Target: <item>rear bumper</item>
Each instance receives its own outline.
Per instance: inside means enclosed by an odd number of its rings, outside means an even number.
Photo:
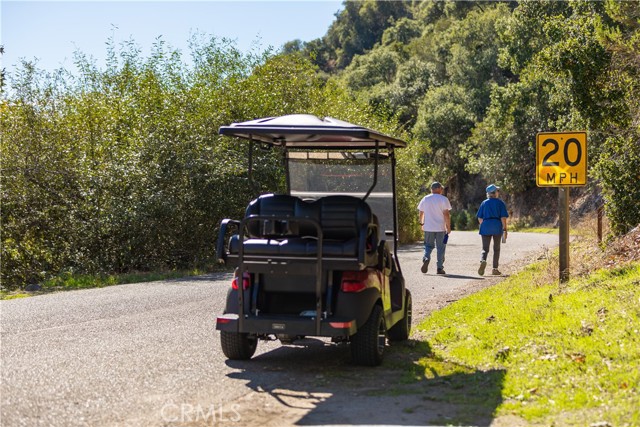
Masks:
[[[350,336],[356,333],[357,329],[356,319],[337,318],[333,317],[320,320],[320,334],[317,333],[317,324],[315,319],[311,318],[267,315],[253,316],[248,316],[243,319],[242,326],[240,330],[240,323],[237,314],[224,314],[217,317],[216,329],[222,331],[242,333],[261,334],[282,334],[304,336],[339,337]]]

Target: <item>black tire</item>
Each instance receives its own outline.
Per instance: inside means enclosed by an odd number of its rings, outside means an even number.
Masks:
[[[228,359],[235,360],[248,360],[254,355],[257,345],[257,338],[253,337],[249,337],[249,334],[224,331],[221,331],[221,345],[223,352]]]
[[[409,338],[411,330],[412,314],[412,299],[410,291],[407,288],[405,291],[405,295],[404,314],[403,318],[394,325],[388,330],[388,336],[389,340],[394,342],[407,340]]]
[[[350,345],[353,362],[358,365],[369,366],[377,366],[382,363],[385,343],[386,339],[386,330],[384,321],[382,308],[376,304],[373,308],[368,320],[358,329],[357,333],[352,336]]]

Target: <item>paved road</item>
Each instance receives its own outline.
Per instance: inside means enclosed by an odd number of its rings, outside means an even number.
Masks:
[[[262,385],[267,386],[274,373],[286,377],[287,364],[319,364],[337,352],[344,353],[344,349],[321,348],[317,351],[306,351],[296,348],[281,347],[278,343],[259,343],[257,354],[267,358],[277,354],[277,365],[265,365],[264,369],[241,370],[236,363],[226,361],[220,350],[218,334],[214,331],[215,316],[222,311],[225,294],[230,282],[230,274],[218,274],[193,278],[60,293],[0,302],[1,340],[1,426],[158,425],[189,425],[190,420],[200,419],[224,421],[242,426],[242,414],[238,413],[234,402],[241,401]],[[450,238],[445,266],[448,276],[424,275],[419,272],[421,255],[420,245],[402,247],[400,258],[407,283],[413,294],[416,313],[422,313],[446,303],[446,295],[466,287],[472,288],[482,282],[476,273],[480,238],[472,232],[454,232]],[[558,244],[556,235],[512,233],[503,249],[504,273],[509,273],[509,263]]]

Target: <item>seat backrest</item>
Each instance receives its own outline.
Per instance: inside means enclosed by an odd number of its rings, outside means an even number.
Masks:
[[[325,197],[314,201],[308,202],[294,196],[284,195],[267,194],[261,196],[250,203],[245,212],[245,216],[256,215],[273,216],[281,218],[290,217],[307,218],[312,219],[320,223],[325,239],[338,240],[347,240],[357,237],[362,227],[374,222],[372,211],[367,203],[356,197],[339,195]],[[247,226],[250,237],[269,237],[269,233],[265,231],[264,221],[250,221]],[[312,236],[317,237],[316,227],[311,222],[299,221],[295,226],[296,234],[300,236]]]
[[[245,217],[252,215],[274,216],[280,218],[291,217],[308,218],[319,222],[318,206],[313,202],[306,202],[297,197],[288,195],[265,194],[252,201],[247,208],[245,213]],[[311,222],[301,221],[296,224],[297,234],[301,236],[317,236],[316,228]],[[265,233],[263,227],[264,223],[260,221],[253,221],[248,223],[247,229],[251,237],[264,237]]]
[[[372,212],[368,204],[357,197],[337,195],[335,196],[329,196],[319,199],[315,203],[320,205],[320,220],[325,239],[346,240],[357,237],[362,227],[372,222]]]

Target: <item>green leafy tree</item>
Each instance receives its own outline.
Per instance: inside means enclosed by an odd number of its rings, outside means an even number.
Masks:
[[[605,5],[607,14],[614,24],[602,29],[600,33],[604,45],[611,57],[611,65],[604,85],[609,98],[604,106],[607,114],[603,114],[603,127],[608,130],[601,152],[601,156],[595,168],[595,176],[600,179],[603,193],[606,201],[606,211],[615,234],[621,234],[640,224],[640,189],[638,185],[640,165],[640,133],[637,126],[640,121],[640,62],[638,58],[640,54],[640,4],[636,2],[623,2],[607,1]]]
[[[622,155],[617,146],[634,148],[636,131],[632,124],[637,110],[637,61],[625,61],[621,58],[637,56],[637,45],[625,43],[637,36],[638,21],[628,17],[638,16],[637,1],[622,6],[614,2],[540,2],[526,1],[520,3],[509,19],[503,21],[499,29],[504,45],[501,52],[501,64],[520,78],[505,88],[494,87],[487,119],[477,127],[467,147],[466,156],[469,160],[469,170],[500,178],[514,191],[523,191],[533,186],[534,142],[537,131],[556,131],[586,129],[589,133],[590,175],[601,178],[614,230],[621,232],[636,224],[640,216],[626,200],[626,194],[637,194],[633,188],[622,189],[614,176],[631,176],[636,165],[635,157]]]
[[[0,112],[2,131],[2,286],[12,289],[62,273],[104,273],[199,266],[212,259],[218,226],[223,217],[238,217],[258,191],[283,191],[284,183],[280,153],[255,149],[255,189],[248,181],[248,143],[216,135],[219,126],[255,118],[305,112],[322,116],[328,115],[394,133],[393,117],[379,114],[355,101],[342,86],[324,80],[310,61],[299,55],[241,54],[230,41],[196,35],[191,41],[192,66],[185,67],[181,52],[170,49],[159,37],[148,57],[143,57],[138,46],[132,40],[117,46],[109,40],[106,67],[102,69],[80,52],[75,56],[76,74],[62,70],[48,75],[28,61],[9,79],[11,89],[3,94]]]
[[[409,2],[365,0],[363,1],[345,1],[343,10],[336,14],[336,20],[332,23],[324,37],[305,44],[305,53],[314,59],[316,64],[325,72],[333,72],[343,69],[349,65],[354,56],[362,54],[372,49],[376,43],[379,43],[385,30],[393,25],[395,21],[410,16],[411,10]]]

